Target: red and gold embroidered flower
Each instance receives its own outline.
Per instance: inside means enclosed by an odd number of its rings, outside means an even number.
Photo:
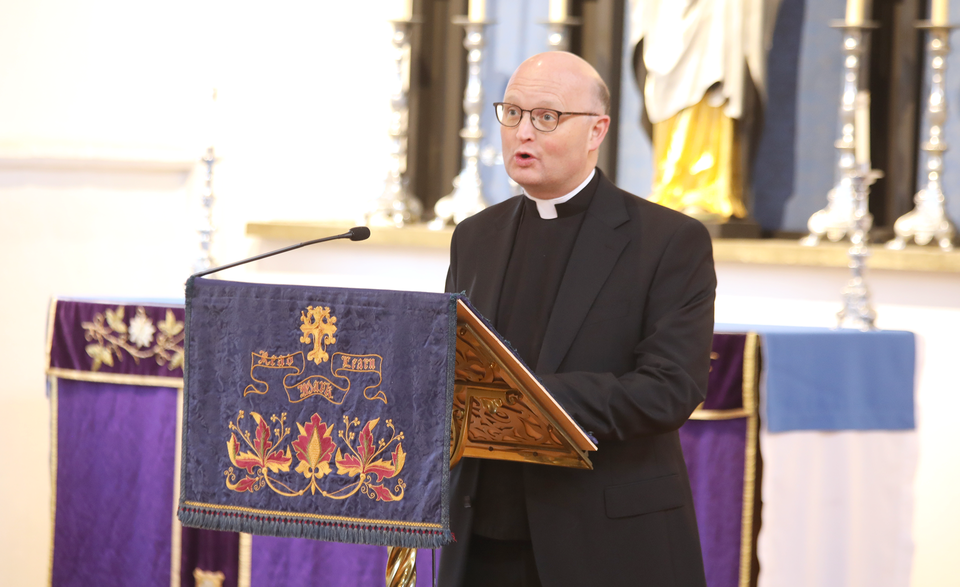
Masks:
[[[397,431],[390,419],[385,420],[390,437],[376,439],[374,432],[381,418],[368,421],[358,434],[350,430],[361,423],[358,419],[343,418],[344,428],[336,434],[346,449],[345,453],[331,435],[335,426],[323,422],[319,414],[314,413],[308,423],[296,423],[300,434],[297,439],[289,443],[300,461],[295,470],[310,481],[304,488],[288,485],[289,479],[278,474],[290,471],[292,460],[289,447],[281,449],[290,434],[290,429],[285,427],[286,413],[270,416],[270,422],[277,426],[272,429],[265,418],[254,412],[249,412],[256,425],[255,431],[244,430],[239,426],[246,414],[240,410],[236,421],[229,424],[231,435],[227,443],[228,456],[233,465],[223,472],[229,489],[240,492],[255,492],[265,487],[282,496],[297,497],[308,492],[339,500],[346,499],[359,492],[377,501],[398,501],[403,499],[406,485],[398,476],[404,466],[406,454],[401,445],[405,434]],[[337,489],[321,487],[318,482],[325,477],[335,478],[339,476],[356,479],[341,486],[346,479],[331,482]],[[333,474],[331,463],[336,449],[337,472]],[[387,480],[396,478],[392,489],[384,486]],[[382,458],[391,449],[389,460]],[[244,443],[248,450],[242,450]]]
[[[373,498],[385,501],[394,501],[403,498],[403,482],[398,483],[399,494],[395,495],[382,485],[385,480],[396,476],[402,469],[406,455],[399,442],[403,437],[403,433],[395,434],[388,442],[380,438],[379,444],[374,442],[373,430],[379,422],[378,418],[368,422],[360,432],[356,449],[349,442],[353,437],[352,433],[346,437],[347,447],[351,452],[344,455],[338,447],[336,461],[339,475],[360,476],[361,491]],[[394,440],[398,441],[389,461],[377,459]],[[387,426],[392,430],[394,429],[392,421],[387,419]]]
[[[311,416],[311,421],[305,425],[297,424],[300,434],[297,440],[291,443],[296,454],[300,461],[295,470],[311,480],[311,493],[315,492],[318,488],[314,482],[331,472],[330,460],[336,447],[331,435],[333,428],[322,422],[320,416],[316,413]]]
[[[279,446],[275,446],[271,439],[271,430],[266,420],[258,413],[250,412],[257,425],[254,438],[251,443],[249,431],[241,432],[241,437],[252,451],[239,451],[240,445],[236,433],[232,433],[227,443],[228,454],[234,466],[246,470],[247,476],[234,484],[228,475],[227,486],[236,491],[254,491],[263,486],[262,482],[270,482],[267,471],[276,473],[289,471],[292,460],[289,448],[282,452]],[[281,441],[288,431],[283,428],[283,417],[272,416],[273,421],[280,424],[276,431]],[[231,423],[231,428],[240,433],[239,426]],[[241,412],[238,421],[244,416]]]

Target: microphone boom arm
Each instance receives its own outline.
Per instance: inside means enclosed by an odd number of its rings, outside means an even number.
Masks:
[[[224,265],[212,268],[192,274],[191,277],[200,277],[226,269],[234,267],[290,251],[310,245],[333,240],[348,238],[352,241],[358,241],[367,239],[370,235],[370,231],[368,227],[362,226],[354,227],[345,233],[339,235],[324,237],[308,241],[282,248]]]

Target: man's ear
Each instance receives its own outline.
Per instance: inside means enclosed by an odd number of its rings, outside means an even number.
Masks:
[[[588,144],[588,151],[594,151],[599,149],[609,129],[611,119],[609,115],[602,115],[604,116],[597,117],[590,129]]]

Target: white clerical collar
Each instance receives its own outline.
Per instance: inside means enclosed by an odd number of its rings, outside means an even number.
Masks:
[[[526,197],[535,203],[541,219],[554,219],[558,217],[556,209],[556,205],[564,203],[570,200],[586,187],[586,186],[594,177],[596,173],[595,167],[586,179],[579,186],[569,193],[561,197],[550,199],[538,199],[524,193]]]

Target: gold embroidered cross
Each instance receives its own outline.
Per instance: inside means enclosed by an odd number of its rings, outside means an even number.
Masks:
[[[336,322],[337,318],[331,315],[329,307],[313,306],[308,306],[307,311],[301,313],[302,324],[300,328],[303,334],[300,338],[300,342],[309,344],[312,336],[314,348],[307,355],[307,360],[313,360],[317,365],[328,360],[329,356],[325,349],[325,345],[331,345],[336,343],[336,339],[333,335],[337,332]]]

